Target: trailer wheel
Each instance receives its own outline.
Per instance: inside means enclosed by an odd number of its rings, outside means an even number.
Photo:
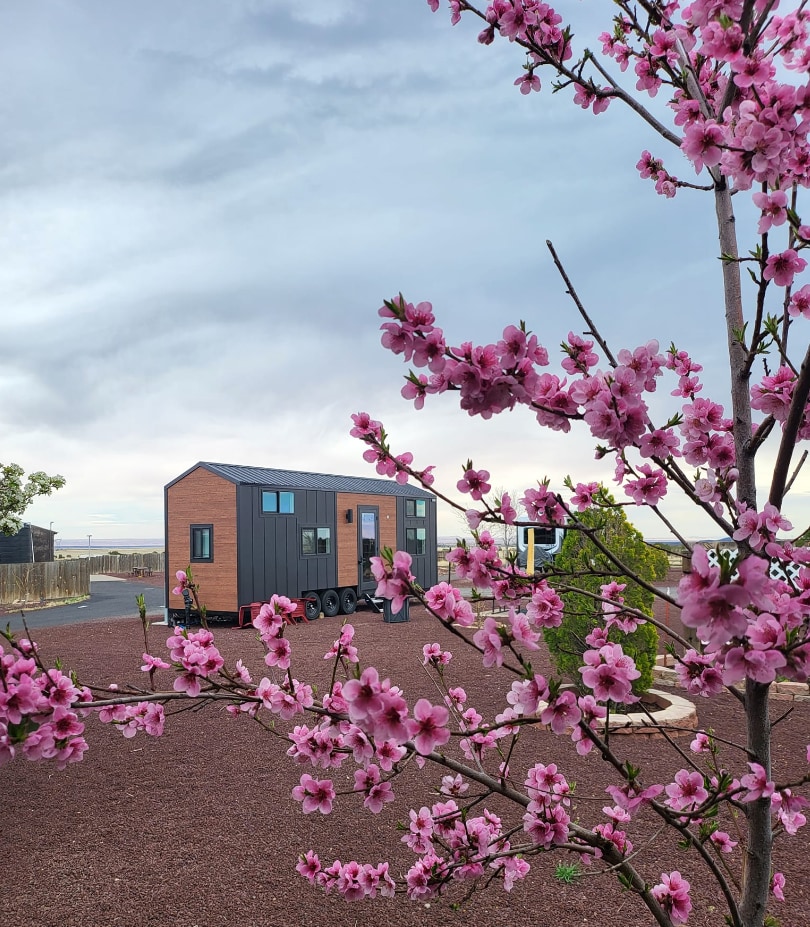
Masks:
[[[333,617],[338,614],[340,607],[340,600],[336,591],[332,589],[327,589],[321,593],[321,598],[322,610],[325,617]]]
[[[346,615],[350,615],[355,612],[357,603],[357,596],[355,590],[350,587],[340,590],[339,594],[340,598],[340,613]]]
[[[321,611],[321,599],[317,592],[310,591],[304,593],[302,598],[306,600],[305,612],[307,620],[313,620],[319,618]]]

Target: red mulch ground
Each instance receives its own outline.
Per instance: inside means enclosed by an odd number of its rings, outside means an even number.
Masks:
[[[450,905],[461,893],[425,904],[383,900],[351,904],[313,889],[293,871],[298,852],[313,847],[325,858],[391,859],[394,870],[402,872],[414,857],[400,843],[395,827],[411,806],[432,803],[427,784],[438,781],[408,770],[396,784],[397,800],[376,817],[364,811],[353,795],[344,797],[331,816],[303,815],[289,795],[301,772],[284,755],[284,744],[245,718],[232,720],[216,707],[172,716],[163,739],[127,738],[91,720],[86,760],[63,771],[20,760],[0,768],[0,921],[1,927],[165,927],[169,924],[204,927],[357,927],[364,925],[425,925],[493,927],[585,927],[591,925],[645,925],[651,922],[644,909],[609,876],[589,876],[571,887],[553,881],[538,858],[528,879],[509,895],[494,886],[455,911]],[[45,630],[37,634],[44,655],[78,671],[82,679],[102,684],[140,680],[141,629],[138,620],[119,618]],[[437,697],[421,666],[421,644],[449,638],[417,607],[409,623],[387,624],[368,610],[354,616],[362,658],[386,671],[409,694]],[[582,823],[594,823],[605,800],[604,785],[616,780],[596,757],[578,758],[567,742],[541,730],[527,732],[524,758],[512,767],[555,760],[576,787]],[[661,870],[678,868],[692,882],[696,905],[690,924],[712,927],[723,924],[721,903],[693,857],[676,850],[651,820],[632,833],[636,847],[646,846],[645,861],[637,860],[649,882],[658,881]],[[799,837],[779,842],[778,861],[787,878],[788,902],[772,906],[784,927],[808,927],[810,910],[805,883],[807,840],[802,830]],[[800,702],[776,730],[774,747],[776,775],[781,782],[806,771],[805,746],[810,740],[810,708]],[[289,629],[299,678],[327,683],[328,666],[322,658],[340,628],[336,618]],[[464,678],[473,703],[489,718],[504,705],[500,673],[483,669],[475,656],[454,645],[453,678]],[[624,741],[628,757],[646,769],[646,781],[661,781],[681,766],[664,742],[632,737]],[[738,705],[729,697],[698,705],[702,723],[737,741],[741,737]],[[224,627],[214,632],[227,661],[245,654],[251,670],[262,672],[262,655],[251,632]],[[347,764],[333,776],[338,787],[351,788],[353,767]],[[160,652],[167,628],[152,628],[153,651]],[[777,701],[775,718],[791,706]],[[536,668],[548,669],[542,656]]]

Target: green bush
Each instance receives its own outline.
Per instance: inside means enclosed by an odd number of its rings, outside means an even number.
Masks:
[[[651,617],[654,596],[617,568],[584,531],[570,528],[567,532],[560,552],[554,560],[552,584],[599,595],[601,586],[612,581],[627,584],[623,594],[626,605]],[[622,508],[609,507],[590,509],[578,517],[586,528],[595,529],[597,538],[631,572],[650,583],[664,578],[668,570],[668,559],[665,553],[646,544],[642,536],[628,520]],[[602,603],[578,592],[560,590],[566,611],[560,628],[545,629],[544,636],[558,673],[573,682],[578,689],[583,690],[579,668],[582,664],[582,655],[588,648],[584,638],[597,626],[602,624]],[[658,631],[652,624],[645,623],[629,634],[614,626],[608,636],[609,641],[621,644],[624,652],[633,658],[641,675],[633,684],[634,694],[641,695],[651,687],[658,644]],[[608,505],[613,506],[613,498],[604,489],[601,498]]]

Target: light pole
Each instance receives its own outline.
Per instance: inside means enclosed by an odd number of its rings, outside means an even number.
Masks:
[[[88,536],[88,559],[91,555],[91,543],[90,543],[92,535],[88,533],[87,538]]]

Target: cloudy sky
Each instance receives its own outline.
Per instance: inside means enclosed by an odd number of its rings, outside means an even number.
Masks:
[[[374,476],[349,432],[351,413],[364,408],[385,423],[397,451],[411,449],[419,466],[436,462],[439,484],[453,488],[467,457],[491,471],[496,486],[519,491],[548,475],[559,489],[566,472],[580,479],[606,478],[584,433],[570,440],[537,429],[530,415],[516,411],[490,423],[467,419],[447,394],[417,414],[399,396],[404,365],[379,347],[377,308],[400,290],[412,301],[431,300],[451,343],[497,340],[505,325],[523,318],[552,351],[569,330],[583,331],[543,243],[552,239],[586,304],[615,346],[672,340],[697,355],[723,395],[723,332],[712,201],[699,193],[662,201],[633,169],[642,148],[669,154],[661,142],[616,107],[598,119],[570,104],[570,93],[521,95],[513,85],[522,59],[507,42],[478,47],[474,22],[451,29],[447,13],[431,14],[424,0],[109,0],[32,0],[0,7],[3,134],[0,141],[0,294],[0,420],[3,460],[66,476],[66,488],[29,508],[26,518],[69,537],[161,537],[164,484],[200,460]],[[673,500],[668,509],[694,537],[708,528]],[[806,482],[794,496],[796,526],[810,515]],[[576,29],[590,45],[606,23],[585,20]],[[440,534],[461,530],[455,514],[441,514]],[[636,522],[655,537],[662,531],[642,518]],[[671,171],[687,170],[673,149]]]

